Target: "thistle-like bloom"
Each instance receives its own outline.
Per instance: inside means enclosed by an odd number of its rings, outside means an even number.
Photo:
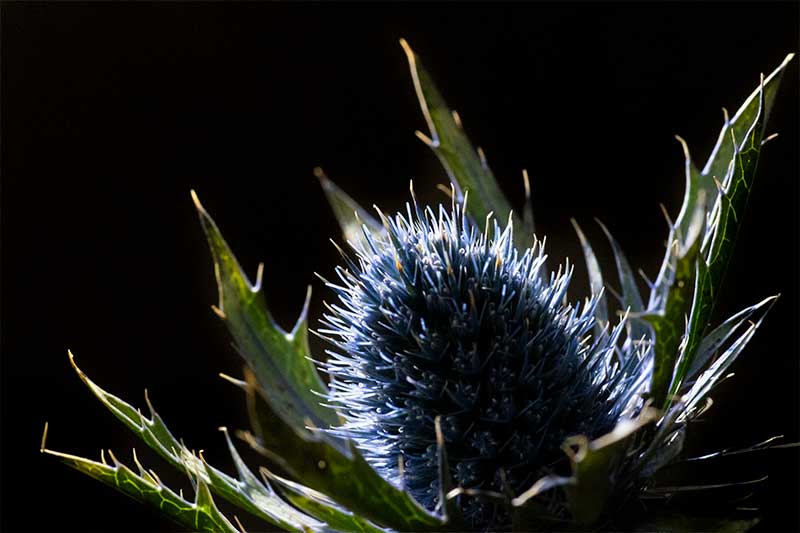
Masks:
[[[495,222],[482,233],[460,207],[421,210],[414,204],[403,214],[384,220],[387,232],[373,236],[365,227],[365,245],[354,246],[358,258],[336,271],[343,285],[330,284],[342,299],[325,318],[327,329],[320,331],[339,347],[323,367],[332,377],[330,398],[348,421],[336,432],[357,442],[368,460],[389,479],[399,479],[425,505],[432,510],[439,501],[437,446],[435,420],[439,417],[454,480],[460,487],[518,494],[567,461],[561,447],[567,436],[584,435],[594,438],[611,431],[622,415],[628,417],[641,407],[642,385],[649,379],[646,352],[633,348],[632,342],[618,346],[625,319],[612,329],[595,321],[596,298],[588,298],[582,306],[565,303],[572,267],[547,274],[542,241],[523,252],[514,247],[512,222],[503,229]],[[462,510],[473,528],[499,527],[506,518],[500,510],[471,499]]]

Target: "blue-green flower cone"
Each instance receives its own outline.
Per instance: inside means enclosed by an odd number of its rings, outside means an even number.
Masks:
[[[406,214],[384,220],[388,232],[376,236],[365,230],[366,244],[354,247],[355,257],[336,270],[341,284],[328,283],[339,295],[339,302],[331,307],[320,332],[337,346],[323,368],[332,378],[330,401],[342,411],[347,423],[334,431],[354,438],[370,462],[388,478],[404,484],[420,502],[432,510],[440,504],[435,419],[440,416],[453,479],[460,487],[519,494],[544,475],[570,468],[560,447],[566,437],[579,434],[595,437],[610,431],[621,417],[637,414],[650,367],[645,356],[628,342],[618,345],[623,324],[594,335],[596,299],[587,299],[582,306],[564,303],[572,269],[554,274],[544,272],[544,254],[541,242],[523,253],[514,248],[512,225],[502,229],[495,221],[484,233],[457,206],[435,210],[409,205]],[[497,529],[509,525],[505,510],[473,498],[459,501],[469,526],[479,529]]]

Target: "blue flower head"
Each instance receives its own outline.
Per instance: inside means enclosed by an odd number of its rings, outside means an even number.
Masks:
[[[613,328],[594,319],[598,299],[589,297],[582,305],[565,303],[572,270],[569,265],[555,273],[546,273],[543,241],[522,252],[513,247],[513,223],[503,227],[488,218],[483,233],[465,213],[465,205],[424,209],[408,204],[406,216],[382,217],[386,231],[376,235],[364,228],[363,244],[352,244],[356,259],[345,256],[346,266],[336,269],[341,284],[328,283],[339,294],[339,303],[330,306],[321,331],[337,348],[323,368],[331,377],[330,401],[341,410],[346,422],[334,431],[356,441],[367,459],[388,479],[398,480],[424,505],[432,509],[440,504],[435,420],[439,418],[454,482],[463,488],[519,494],[543,476],[563,468],[565,457],[560,445],[571,435],[599,436],[612,430],[620,417],[634,415],[640,408],[648,371],[645,354],[628,341],[619,343],[625,320]],[[472,499],[461,510],[474,528],[499,527],[506,518],[500,509]]]

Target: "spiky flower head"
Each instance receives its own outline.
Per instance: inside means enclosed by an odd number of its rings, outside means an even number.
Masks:
[[[439,418],[455,483],[467,489],[520,492],[559,467],[566,457],[560,447],[567,437],[575,435],[599,436],[610,431],[624,412],[627,416],[641,405],[640,391],[646,377],[645,358],[629,344],[623,349],[617,346],[623,323],[610,330],[595,323],[596,297],[574,305],[565,302],[572,271],[570,265],[554,274],[546,272],[543,242],[521,252],[514,247],[512,222],[502,229],[493,219],[482,232],[466,215],[462,205],[423,209],[409,204],[406,214],[384,219],[386,232],[373,235],[365,228],[364,245],[354,245],[356,258],[336,270],[342,285],[330,283],[341,299],[325,318],[326,328],[320,331],[339,347],[323,367],[332,376],[330,398],[341,410],[347,422],[337,432],[356,441],[369,461],[388,477],[400,480],[418,500],[432,510],[440,501],[435,422]],[[498,527],[506,517],[500,510],[471,499],[462,511],[473,527]]]

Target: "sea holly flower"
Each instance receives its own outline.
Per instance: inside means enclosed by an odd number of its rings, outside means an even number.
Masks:
[[[262,455],[261,465],[247,466],[226,429],[222,429],[236,469],[233,475],[214,467],[172,434],[146,397],[148,415],[98,386],[69,360],[94,395],[161,457],[188,474],[196,491],[193,499],[170,489],[134,455],[135,471],[122,464],[110,450],[96,461],[47,449],[45,428],[41,450],[137,499],[157,507],[188,529],[230,532],[245,530],[236,516],[228,517],[217,508],[213,497],[221,498],[272,526],[293,532],[486,531],[748,529],[756,518],[737,516],[728,507],[713,507],[701,517],[688,516],[671,494],[721,485],[665,485],[661,473],[683,462],[683,441],[693,422],[709,405],[709,394],[757,330],[776,297],[766,298],[713,327],[709,325],[742,219],[765,138],[764,127],[790,54],[725,123],[708,163],[698,171],[686,149],[686,192],[680,213],[669,223],[665,258],[648,296],[641,293],[626,257],[604,225],[615,259],[619,290],[613,290],[580,227],[574,222],[589,273],[591,293],[572,303],[565,296],[574,271],[568,263],[553,270],[546,261],[544,240],[536,240],[525,174],[526,203],[519,217],[499,188],[480,150],[474,149],[410,46],[402,41],[429,134],[417,134],[440,158],[450,181],[450,199],[441,205],[420,205],[412,195],[404,213],[372,215],[320,172],[316,172],[347,240],[335,278],[326,283],[336,296],[315,332],[331,343],[327,358],[311,352],[308,340],[308,298],[296,325],[287,332],[274,323],[261,292],[261,268],[252,284],[193,191],[192,195],[212,253],[219,292],[218,315],[225,322],[245,363],[243,379],[226,378],[243,391],[252,427],[236,436]],[[691,460],[725,460],[722,451]]]
[[[569,268],[553,273],[544,272],[545,253],[539,241],[522,253],[513,246],[513,223],[502,229],[495,220],[491,231],[483,231],[471,222],[461,205],[423,210],[415,203],[406,214],[384,219],[387,231],[375,236],[365,231],[365,245],[358,248],[357,258],[336,270],[341,284],[327,283],[341,297],[324,321],[328,328],[319,330],[338,347],[322,367],[332,377],[330,399],[347,421],[334,434],[355,440],[369,462],[388,479],[400,479],[420,503],[433,510],[440,503],[436,427],[438,419],[455,484],[463,488],[521,493],[566,458],[560,448],[565,439],[576,434],[598,437],[612,431],[618,421],[641,413],[652,362],[649,344],[619,343],[625,325],[596,327],[597,297],[575,306],[563,303],[572,272]],[[509,518],[503,510],[474,501],[466,505],[465,519],[470,526],[480,529],[500,526]]]

